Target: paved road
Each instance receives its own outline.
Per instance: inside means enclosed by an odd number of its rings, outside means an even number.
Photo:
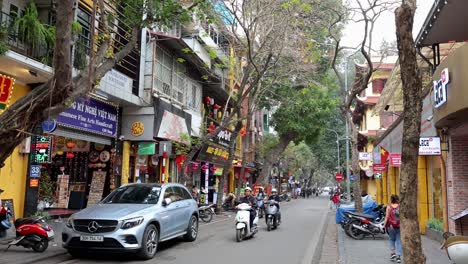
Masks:
[[[259,233],[254,238],[238,243],[235,240],[234,216],[227,216],[217,217],[213,222],[200,226],[200,232],[197,241],[192,243],[183,242],[179,240],[162,243],[155,258],[144,263],[172,264],[179,263],[210,263],[237,264],[247,261],[251,263],[269,263],[308,264],[312,263],[314,251],[320,239],[320,233],[327,214],[327,199],[311,199],[305,200],[299,200],[282,204],[283,223],[278,230],[267,232],[265,222],[261,221]],[[58,256],[39,262],[35,264],[49,264],[60,263],[64,264],[87,263],[143,263],[139,261],[135,261],[135,257],[131,255],[100,255],[91,256],[87,259],[73,259],[67,255]]]

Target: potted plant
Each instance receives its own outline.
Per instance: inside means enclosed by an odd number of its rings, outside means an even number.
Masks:
[[[443,234],[444,231],[443,226],[443,221],[439,219],[435,218],[430,218],[428,221],[427,226],[427,230],[426,235],[430,238],[441,243],[444,241]]]
[[[33,1],[28,4],[25,10],[24,14],[20,17],[16,17],[14,29],[15,28],[19,29],[18,30],[19,39],[27,45],[29,46],[28,53],[29,51],[30,55],[34,54],[38,55],[42,57],[50,55],[48,51],[52,49],[54,45],[55,41],[55,27],[45,24],[40,21],[38,11],[35,3]],[[40,49],[46,48],[47,49],[44,51]]]
[[[41,177],[39,181],[38,200],[39,198],[38,209],[39,211],[43,211],[44,209],[49,207],[54,203],[55,197],[55,184],[51,179],[49,174],[47,170],[42,170]]]

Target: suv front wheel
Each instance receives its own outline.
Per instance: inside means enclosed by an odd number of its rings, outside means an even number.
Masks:
[[[155,256],[157,249],[159,241],[159,230],[153,225],[148,225],[145,230],[142,241],[142,247],[138,253],[137,254],[141,259],[145,259],[146,260],[151,259]]]

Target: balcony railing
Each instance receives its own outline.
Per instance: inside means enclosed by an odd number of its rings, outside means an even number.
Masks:
[[[50,66],[52,63],[53,51],[53,47],[46,45],[42,45],[35,47],[25,41],[21,39],[18,28],[15,24],[16,17],[11,16],[8,14],[0,11],[0,25],[6,29],[8,35],[6,40],[9,45],[11,50],[16,52],[20,54],[34,59],[42,63]]]

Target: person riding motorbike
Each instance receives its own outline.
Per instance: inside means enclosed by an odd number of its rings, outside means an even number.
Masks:
[[[256,196],[257,200],[260,200],[261,198],[261,200],[265,199],[266,195],[264,192],[264,190],[262,186],[261,188],[260,186],[259,191]]]
[[[239,199],[239,202],[249,204],[252,208],[250,211],[250,225],[252,228],[254,219],[256,217],[256,213],[257,205],[256,200],[252,195],[252,190],[250,187],[246,187],[244,192],[244,196]]]
[[[277,206],[278,211],[277,216],[278,214],[278,221],[280,224],[281,220],[280,203],[280,198],[278,194],[277,195],[277,191],[274,187],[271,192],[271,194],[268,199],[269,200],[273,200],[277,202],[275,205],[276,206]]]

